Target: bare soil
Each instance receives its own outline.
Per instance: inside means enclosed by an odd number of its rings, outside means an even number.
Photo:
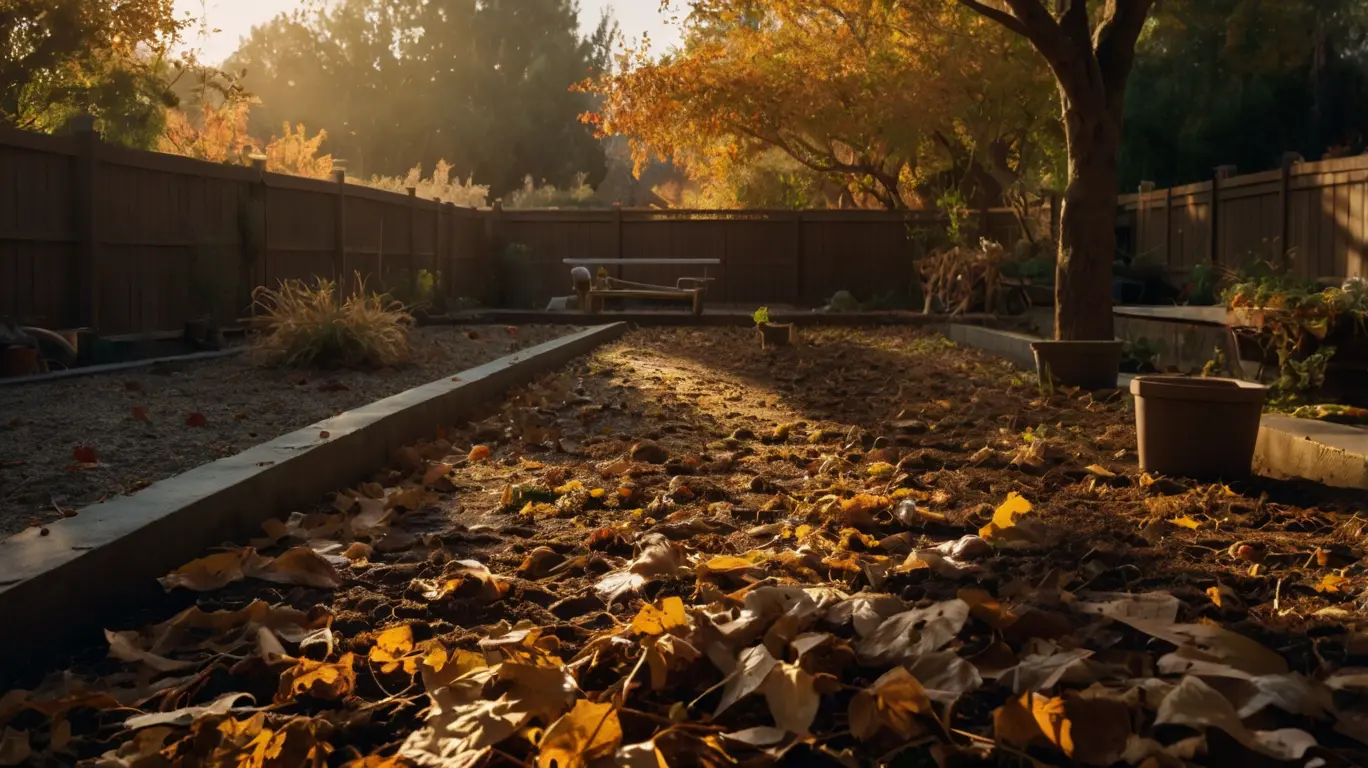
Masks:
[[[1146,476],[1137,469],[1130,402],[1122,393],[1046,393],[1001,362],[913,330],[808,331],[798,347],[763,352],[753,331],[680,329],[637,332],[494,406],[486,420],[441,431],[356,489],[347,489],[228,558],[324,559],[325,564],[223,582],[224,569],[197,562],[177,573],[164,604],[126,623],[128,645],[90,647],[32,691],[0,700],[0,727],[23,732],[34,764],[55,765],[102,754],[146,755],[145,765],[283,765],[285,759],[247,762],[269,744],[299,765],[1002,765],[1275,765],[1274,754],[1349,766],[1368,755],[1368,683],[1348,670],[1368,665],[1363,494],[1260,479],[1225,486]],[[236,712],[185,710],[170,725],[126,727],[130,709],[151,713],[210,703],[229,693],[246,693]],[[245,619],[254,600],[277,606],[272,618]]]
[[[203,362],[177,363],[48,383],[0,389],[0,539],[29,526],[46,523],[112,496],[134,493],[154,482],[238,452],[323,419],[575,331],[572,327],[530,326],[422,327],[413,331],[414,362],[404,367],[371,372],[346,370],[302,372],[260,369],[241,356]]]

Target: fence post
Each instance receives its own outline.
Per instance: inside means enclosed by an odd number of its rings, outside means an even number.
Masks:
[[[445,285],[442,281],[443,247],[443,237],[446,208],[440,197],[434,197],[433,201],[436,205],[434,212],[433,243],[431,258],[429,264],[434,282],[434,297],[445,294]]]
[[[406,262],[406,268],[408,284],[411,295],[416,296],[419,283],[417,271],[417,187],[407,187],[408,201],[408,250]]]
[[[1278,232],[1279,246],[1278,265],[1285,270],[1289,265],[1288,260],[1290,228],[1290,184],[1293,166],[1303,162],[1302,156],[1295,152],[1286,152],[1282,155],[1279,191],[1280,215]]]
[[[803,240],[802,236],[803,228],[803,215],[801,211],[797,211],[793,218],[793,224],[795,248],[794,265],[794,297],[793,302],[794,306],[801,306],[803,285]]]
[[[255,285],[265,284],[265,270],[268,253],[267,243],[266,189],[265,176],[267,166],[265,157],[252,157],[251,166],[255,175],[249,186],[245,227],[242,235],[245,241],[243,245],[239,279],[239,307],[245,307],[249,315],[254,316],[256,307],[253,296]]]
[[[98,329],[100,319],[99,294],[98,290],[100,265],[97,220],[96,188],[98,172],[100,138],[95,129],[94,116],[82,114],[74,119],[77,150],[75,165],[75,201],[74,220],[77,238],[77,279],[78,289],[75,293],[75,305],[71,310],[77,326]]]
[[[1165,189],[1165,224],[1164,263],[1169,270],[1174,266],[1173,261],[1172,249],[1173,241],[1173,189],[1171,186]]]
[[[334,244],[335,245],[333,270],[337,284],[336,289],[340,298],[346,296],[348,292],[344,289],[346,262],[346,173],[345,168],[338,168],[333,171],[333,179],[336,185],[336,202]]]
[[[1221,182],[1233,175],[1236,171],[1236,165],[1221,165],[1214,169],[1212,184],[1209,247],[1208,258],[1213,265],[1220,263],[1220,191],[1222,186]]]
[[[1154,190],[1156,184],[1152,181],[1141,181],[1138,187],[1137,210],[1135,236],[1132,258],[1137,257],[1143,252],[1145,245],[1145,233],[1148,217],[1147,195]]]
[[[493,284],[488,293],[502,303],[505,289],[504,282],[507,277],[503,264],[504,234],[503,208],[501,199],[497,199],[493,202],[487,222],[486,235],[489,257],[489,263],[492,268]]]

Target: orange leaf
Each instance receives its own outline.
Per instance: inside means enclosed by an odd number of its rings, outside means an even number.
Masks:
[[[476,445],[471,450],[468,456],[469,462],[476,462],[488,460],[491,454],[490,447],[483,445]]]
[[[197,412],[188,413],[185,424],[189,427],[200,428],[207,426],[207,419],[203,413]]]
[[[83,464],[94,464],[99,461],[98,454],[95,448],[91,446],[79,445],[73,450],[73,459],[77,462]]]
[[[133,406],[131,416],[135,421],[150,422],[150,418],[146,407],[142,406]]]

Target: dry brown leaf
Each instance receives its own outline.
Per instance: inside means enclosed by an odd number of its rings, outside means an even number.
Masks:
[[[1080,599],[1073,604],[1073,608],[1078,611],[1123,621],[1130,620],[1140,620],[1153,621],[1159,624],[1174,624],[1183,602],[1171,594],[1164,592],[1156,592],[1135,594],[1102,592],[1079,594]]]
[[[1077,762],[1088,765],[1107,766],[1117,762],[1124,753],[1132,735],[1130,708],[1122,702],[1106,699],[1087,699],[1069,691],[1061,699],[1026,692],[1020,699],[1010,699],[993,713],[996,738],[1010,744],[1023,747],[1036,743],[1049,743]]]
[[[32,753],[28,733],[22,730],[18,730],[6,727],[0,735],[0,766],[17,766],[26,762]]]
[[[1178,646],[1180,655],[1202,660],[1218,662],[1254,675],[1267,675],[1286,674],[1288,670],[1287,662],[1283,657],[1251,639],[1223,628],[1202,624],[1171,624],[1148,620],[1118,618],[1125,623],[1143,632]]]
[[[109,654],[111,658],[130,663],[141,663],[160,673],[167,673],[186,669],[196,666],[196,662],[169,659],[140,647],[140,634],[134,631],[115,632],[105,629],[105,635],[110,647]]]
[[[815,689],[815,677],[797,665],[779,662],[763,683],[762,689],[776,726],[796,735],[807,735],[819,709],[821,698]]]
[[[921,683],[928,697],[934,701],[953,702],[961,696],[975,691],[982,687],[983,679],[978,669],[967,660],[960,657],[952,651],[942,651],[934,653],[922,654],[904,665],[907,671]]]
[[[934,715],[931,702],[919,680],[903,667],[895,667],[884,674],[867,689],[856,694],[850,704],[849,717],[852,734],[858,739],[867,740],[872,738],[883,728],[889,728],[902,739],[910,740],[921,732],[922,728],[915,718],[919,715]]]
[[[254,549],[244,549],[210,555],[190,562],[157,581],[168,591],[179,587],[195,591],[212,591],[245,578],[244,569],[250,561],[258,557]]]
[[[289,550],[274,559],[252,558],[244,566],[244,573],[249,577],[274,583],[313,587],[323,589],[336,589],[343,581],[333,566],[326,558],[307,546],[300,546]]]
[[[439,600],[453,594],[471,595],[490,602],[504,597],[510,587],[507,580],[494,575],[481,563],[475,560],[463,560],[448,563],[441,579],[433,581],[415,580],[415,584],[423,589],[425,597],[430,600]]]
[[[714,713],[714,717],[719,716],[739,700],[759,690],[778,663],[764,645],[758,645],[742,651],[737,660],[737,664],[724,685],[721,698]]]
[[[349,695],[355,688],[354,656],[348,652],[335,663],[316,661],[308,659],[297,659],[294,666],[281,673],[276,700],[278,704],[288,703],[303,695],[326,701],[339,701]]]
[[[885,620],[876,630],[856,644],[856,649],[864,663],[876,665],[897,663],[919,655],[939,650],[958,634],[969,618],[969,605],[962,600],[956,599],[942,602],[922,609],[915,609],[895,615]]]
[[[404,624],[384,630],[376,637],[375,644],[369,651],[368,660],[373,663],[382,664],[382,674],[390,674],[401,668],[407,673],[411,675],[416,673],[421,656],[413,653],[415,649],[413,632],[410,625]]]
[[[1281,760],[1300,760],[1307,750],[1317,746],[1317,740],[1310,734],[1302,730],[1289,728],[1272,731],[1253,731],[1246,727],[1230,702],[1220,693],[1197,677],[1188,675],[1160,702],[1155,724],[1175,724],[1200,729],[1211,727],[1221,730],[1248,748]]]
[[[205,717],[229,714],[237,706],[237,702],[245,698],[250,700],[252,695],[245,693],[229,693],[205,705],[187,707],[169,712],[160,712],[134,716],[123,722],[126,728],[134,730],[164,726],[177,727],[186,727],[195,721]]]
[[[1315,586],[1315,590],[1320,593],[1335,594],[1347,592],[1350,580],[1343,575],[1332,573],[1324,575],[1321,581]]]
[[[608,702],[597,704],[582,699],[577,701],[572,709],[549,727],[540,742],[537,768],[586,768],[591,761],[614,754],[622,740],[622,730],[614,705]]]

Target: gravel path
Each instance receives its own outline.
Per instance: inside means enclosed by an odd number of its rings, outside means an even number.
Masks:
[[[38,385],[0,389],[0,537],[10,536],[27,526],[45,523],[113,495],[133,493],[156,481],[233,454],[309,424],[578,330],[572,327],[522,326],[425,327],[414,331],[415,362],[403,368],[372,372],[344,371],[297,373],[257,369],[240,357],[205,362],[147,368]]]

